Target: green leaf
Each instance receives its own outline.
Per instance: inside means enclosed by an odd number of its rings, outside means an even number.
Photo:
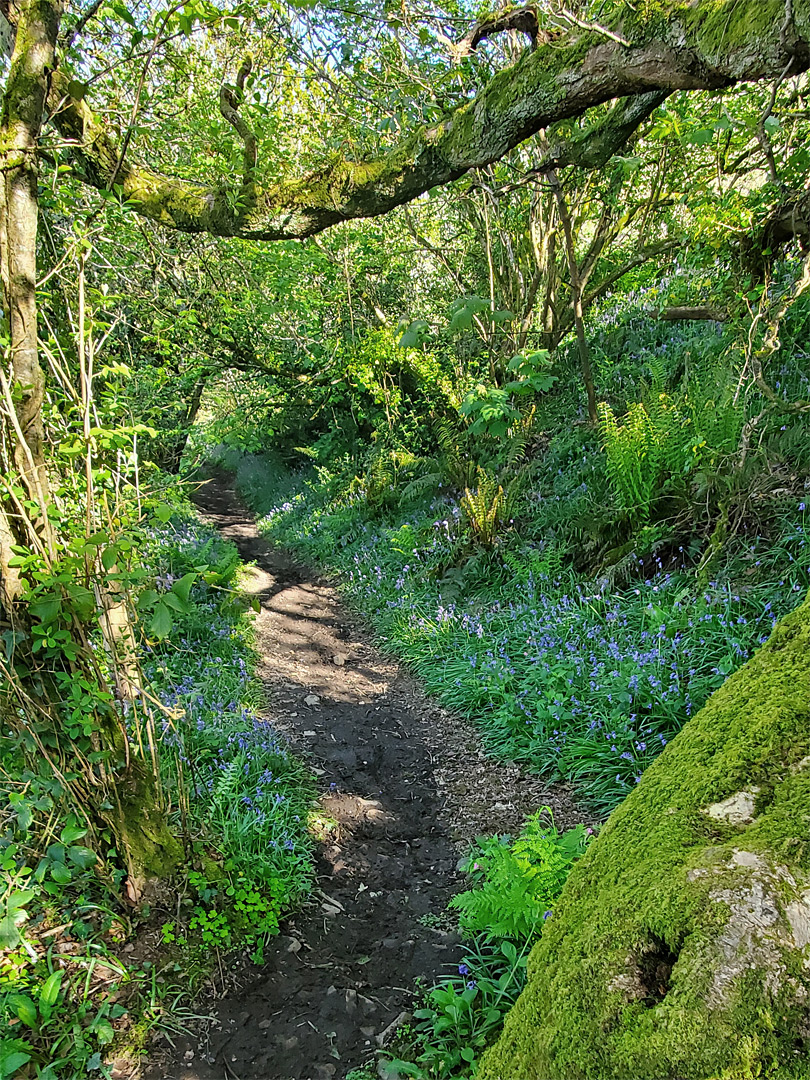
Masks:
[[[417,320],[410,323],[399,339],[400,348],[414,348],[420,346],[429,332],[429,324],[423,320]]]
[[[115,565],[118,555],[117,547],[111,546],[106,548],[105,548],[101,555],[101,561],[105,571],[110,572]]]
[[[67,854],[68,859],[78,867],[85,870],[91,868],[96,862],[96,855],[91,849],[81,846],[73,846],[68,849]]]
[[[111,1042],[114,1037],[114,1030],[111,1024],[105,1019],[100,1019],[93,1027],[95,1033],[98,1040],[101,1045],[106,1045]]]
[[[194,610],[194,605],[188,602],[183,600],[173,592],[167,592],[162,598],[162,603],[172,610],[182,614],[188,614]]]
[[[65,845],[69,845],[82,838],[87,834],[87,829],[76,825],[67,824],[61,831],[60,836],[61,843]]]
[[[168,523],[172,516],[173,512],[173,508],[166,504],[159,504],[153,508],[155,515],[159,520],[160,522],[164,524]]]
[[[15,1048],[7,1052],[0,1046],[0,1078],[4,1080],[12,1078],[21,1068],[31,1060],[31,1055],[21,1050]],[[15,1044],[21,1042],[20,1040],[14,1040]]]
[[[0,949],[7,950],[11,950],[16,949],[21,940],[21,936],[17,927],[17,920],[12,912],[6,911],[0,918]]]
[[[38,1024],[38,1014],[36,1006],[32,999],[23,994],[15,993],[10,993],[6,999],[8,1005],[16,1016],[27,1026],[31,1028],[36,1028]]]
[[[6,903],[7,910],[11,912],[20,911],[21,908],[36,896],[36,890],[22,890],[12,893]]]
[[[157,639],[164,639],[170,634],[173,624],[173,620],[170,610],[162,600],[156,607],[150,625],[150,631]]]
[[[689,144],[701,146],[711,143],[714,137],[714,130],[709,128],[704,128],[693,131],[687,134],[685,141]]]
[[[51,598],[47,599],[34,601],[30,603],[29,608],[34,620],[44,625],[48,624],[55,620],[59,614],[61,609],[62,603],[60,598]]]
[[[50,873],[53,880],[59,884],[68,884],[72,879],[72,872],[67,866],[61,863],[53,863],[50,868]]]
[[[57,1002],[63,976],[63,971],[56,971],[50,975],[43,985],[39,995],[40,1005],[45,1005],[51,1007]]]
[[[147,589],[139,596],[137,604],[139,610],[142,611],[152,609],[159,599],[159,595],[154,589]]]
[[[181,599],[185,603],[189,602],[190,591],[196,579],[196,574],[190,572],[186,574],[173,584],[171,591]]]

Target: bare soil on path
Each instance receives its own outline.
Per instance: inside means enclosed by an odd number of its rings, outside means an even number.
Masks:
[[[148,1080],[343,1080],[350,1070],[371,1061],[395,1022],[411,1005],[414,979],[428,983],[458,963],[458,939],[445,916],[446,902],[464,885],[456,864],[475,835],[515,832],[526,815],[549,804],[561,828],[585,819],[563,786],[550,787],[516,766],[485,758],[474,726],[439,707],[402,668],[375,648],[364,629],[345,608],[333,586],[260,538],[254,518],[236,495],[231,477],[217,473],[195,496],[202,515],[235,544],[250,567],[246,587],[261,603],[256,622],[261,678],[266,691],[265,716],[311,768],[317,780],[323,817],[335,823],[318,844],[315,891],[310,901],[284,923],[282,935],[271,941],[261,969],[237,958],[211,980],[214,1018],[191,1039],[176,1041],[176,1049],[155,1047]]]

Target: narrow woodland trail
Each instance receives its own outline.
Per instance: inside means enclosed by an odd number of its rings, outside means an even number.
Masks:
[[[552,805],[558,825],[568,826],[582,819],[564,788],[550,789],[515,766],[484,759],[475,729],[430,702],[410,677],[368,643],[360,627],[344,609],[334,589],[259,538],[254,519],[235,494],[231,478],[219,473],[196,495],[200,510],[253,566],[247,587],[261,602],[257,631],[267,703],[265,715],[314,770],[324,814],[337,822],[337,828],[318,849],[317,889],[309,903],[284,924],[283,935],[271,942],[264,967],[229,967],[216,980],[215,1020],[191,1042],[179,1042],[175,1053],[149,1068],[149,1080],[324,1080],[339,1079],[374,1056],[387,1031],[408,1006],[414,978],[429,981],[456,961],[458,937],[424,916],[442,916],[448,899],[463,884],[455,866],[468,841],[480,833],[515,832],[525,815],[544,804]]]

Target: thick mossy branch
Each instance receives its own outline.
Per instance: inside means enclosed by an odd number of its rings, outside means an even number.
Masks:
[[[740,1080],[806,1078],[810,1033],[807,1010],[810,980],[810,599],[778,625],[767,644],[717,691],[643,776],[639,785],[615,813],[571,876],[531,958],[528,986],[507,1019],[504,1033],[477,1073],[479,1080]]]
[[[343,220],[377,216],[469,171],[497,160],[536,132],[612,99],[682,89],[721,89],[742,81],[774,78],[810,67],[809,0],[793,0],[787,16],[783,0],[669,0],[650,0],[636,9],[627,8],[628,17],[619,29],[630,44],[624,45],[595,30],[563,44],[551,43],[526,52],[514,66],[497,74],[477,97],[436,124],[420,127],[380,159],[368,162],[335,161],[312,176],[246,192],[229,192],[162,175],[144,166],[125,161],[115,174],[118,155],[114,140],[86,104],[70,99],[67,78],[56,74],[51,99],[57,129],[73,146],[73,157],[87,182],[104,190],[113,175],[132,209],[164,225],[185,231],[266,240],[307,237]]]
[[[573,166],[588,169],[603,168],[615,153],[624,147],[640,126],[669,96],[669,90],[657,90],[619,100],[604,118],[586,130],[574,136],[560,137],[554,129],[548,133],[549,147],[536,171],[543,172],[551,169]]]

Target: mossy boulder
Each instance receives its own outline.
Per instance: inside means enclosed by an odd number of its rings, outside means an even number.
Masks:
[[[764,1077],[784,1080],[810,1076],[810,598],[776,627],[767,643],[715,693],[645,774],[637,788],[616,811],[572,874],[530,960],[528,986],[509,1015],[502,1036],[483,1061],[477,1080],[747,1080]]]

